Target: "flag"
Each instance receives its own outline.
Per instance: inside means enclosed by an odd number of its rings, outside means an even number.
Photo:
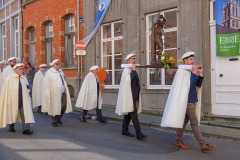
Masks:
[[[111,2],[111,0],[100,0],[98,6],[98,11],[96,19],[94,26],[94,28],[92,32],[86,37],[82,40],[84,41],[86,46],[87,46],[90,41],[95,35],[99,27],[100,26],[103,19],[104,18],[109,6]]]

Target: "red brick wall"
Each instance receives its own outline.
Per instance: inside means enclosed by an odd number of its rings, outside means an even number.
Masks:
[[[77,24],[78,20],[77,15],[77,0],[37,0],[30,3],[25,6],[23,10],[23,19],[24,33],[23,31],[24,43],[23,49],[24,57],[24,61],[27,61],[29,58],[28,34],[29,29],[34,26],[35,30],[35,39],[36,37],[35,43],[36,60],[35,62],[37,67],[40,63],[45,63],[45,25],[47,21],[53,21],[53,59],[60,59],[64,67],[65,58],[64,47],[64,20],[69,14],[73,14],[75,19],[75,41],[77,41]],[[67,70],[63,69],[66,77],[77,77],[77,69]],[[83,5],[84,0],[80,0],[80,16],[84,16],[84,3]],[[84,32],[82,23],[80,23],[80,39],[84,39]],[[77,65],[77,55],[75,60]]]

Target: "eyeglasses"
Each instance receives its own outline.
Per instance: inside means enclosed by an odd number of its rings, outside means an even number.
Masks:
[[[23,70],[22,66],[21,68],[18,68],[16,69]]]
[[[47,68],[45,67],[40,67],[43,68]]]
[[[55,65],[60,65],[60,63],[55,63]]]

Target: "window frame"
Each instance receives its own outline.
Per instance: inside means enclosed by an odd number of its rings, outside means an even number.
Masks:
[[[106,70],[107,72],[111,72],[112,76],[112,84],[110,85],[105,85],[105,88],[108,89],[118,89],[120,85],[121,84],[115,84],[115,74],[113,74],[117,71],[123,71],[123,69],[115,69],[115,56],[123,55],[123,53],[119,54],[115,54],[115,43],[113,42],[120,40],[124,41],[123,36],[123,34],[120,36],[115,37],[114,34],[114,24],[118,23],[122,23],[124,22],[121,20],[117,21],[115,21],[110,23],[106,23],[102,25],[101,26],[101,64],[102,68],[104,65],[104,58],[107,57],[111,57],[111,62],[112,68],[108,70],[107,68]],[[111,25],[111,37],[107,38],[103,38],[103,32],[104,26],[110,25],[109,24]],[[111,42],[111,55],[104,55],[103,49],[104,45],[103,44],[107,42]],[[123,29],[123,24],[122,25],[122,31]]]
[[[76,57],[75,48],[76,48],[75,43],[75,15],[71,14],[69,15],[68,16],[64,21],[65,28],[64,29],[64,40],[65,56],[64,54],[65,58],[65,67],[75,67],[75,55]],[[72,48],[72,54],[66,54],[66,46],[67,44],[65,43],[69,41],[67,39],[66,41],[66,37],[68,39],[69,36],[72,37],[71,40],[73,42],[72,46],[71,50]],[[73,63],[68,63],[71,62]],[[72,28],[74,29],[71,29]]]
[[[1,34],[2,38],[1,36],[2,40],[2,51],[3,55],[2,59],[5,60],[7,60],[7,46],[6,41],[7,43],[6,37],[7,39],[6,34],[6,23],[2,23],[4,24],[1,24]]]
[[[19,25],[19,17],[14,17],[16,18],[13,18],[14,33],[14,47],[15,57],[20,58],[20,36],[19,32],[20,34]],[[17,25],[17,29],[16,27]]]
[[[53,23],[54,22],[50,21],[45,25],[45,51],[46,55],[45,53],[45,58],[46,64],[51,63],[53,59]],[[49,51],[48,49],[48,45],[50,45],[51,49],[50,48],[50,53],[47,51]]]
[[[151,46],[150,45],[150,41],[149,36],[151,36],[151,32],[149,29],[149,19],[151,16],[161,14],[159,15],[164,15],[164,13],[174,11],[176,11],[176,22],[177,26],[176,27],[168,28],[164,28],[164,33],[167,33],[176,32],[177,36],[176,44],[177,46],[174,48],[163,48],[163,52],[170,50],[176,50],[177,53],[176,53],[178,57],[178,32],[178,17],[177,8],[173,8],[173,9],[164,10],[162,11],[156,12],[149,14],[146,15],[146,54],[147,52],[146,56],[147,64],[149,64],[151,63],[150,56],[150,50]],[[161,69],[161,85],[150,85],[150,68],[148,68],[147,71],[147,89],[165,89],[169,90],[171,87],[171,85],[167,85],[165,84],[166,80],[166,76],[165,75],[166,69],[162,68]],[[165,38],[163,35],[162,39],[164,45],[165,39]]]

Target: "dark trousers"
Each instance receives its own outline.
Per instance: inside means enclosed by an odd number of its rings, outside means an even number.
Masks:
[[[136,103],[135,101],[134,106],[134,110],[133,112],[129,112],[127,115],[124,115],[122,127],[122,132],[127,132],[129,127],[130,121],[132,120],[136,133],[136,135],[140,135],[141,134],[141,130],[138,118]]]
[[[64,114],[66,110],[67,104],[67,100],[66,93],[62,93],[61,102],[61,111],[60,115],[52,116],[52,122],[57,122],[58,120],[62,120],[61,119]]]
[[[20,108],[19,109],[20,115],[22,123],[22,129],[25,130],[30,129],[30,125],[25,123],[25,120],[23,107],[22,107]],[[9,129],[14,129],[14,122],[13,124],[9,124]]]
[[[198,121],[195,110],[195,105],[191,103],[187,105],[187,109],[184,122],[183,127],[184,128],[181,128],[177,129],[176,142],[177,143],[178,143],[182,142],[182,136],[186,126],[189,121],[190,121],[190,124],[192,128],[192,130],[196,139],[198,142],[200,146],[204,146],[205,144],[205,142],[203,138],[201,133],[200,132],[198,124]]]

